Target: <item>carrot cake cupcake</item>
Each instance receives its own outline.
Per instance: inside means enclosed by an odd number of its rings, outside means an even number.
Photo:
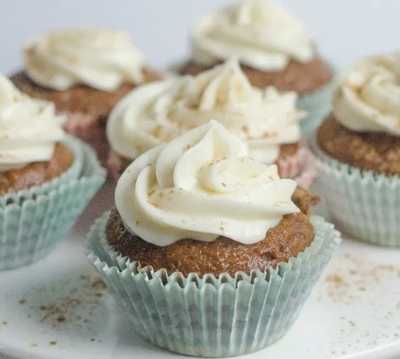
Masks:
[[[333,72],[332,68],[318,53],[315,44],[300,21],[288,14],[286,10],[276,5],[270,0],[242,0],[218,10],[202,19],[194,28],[192,36],[192,52],[191,59],[179,70],[183,74],[190,74],[194,75],[206,70],[233,56],[238,58],[244,72],[254,86],[262,88],[273,86],[282,91],[295,91],[300,95],[299,105],[310,114],[304,125],[309,126],[314,119],[321,118],[321,113],[325,115],[328,111],[330,88]]]
[[[211,119],[218,121],[231,131],[248,142],[252,157],[268,164],[277,163],[281,176],[297,178],[303,186],[309,186],[314,177],[311,158],[301,139],[301,133],[299,123],[304,116],[304,112],[296,108],[297,95],[293,92],[281,93],[274,88],[259,89],[252,86],[234,58],[224,63],[195,76],[180,77],[150,84],[133,91],[120,102],[111,113],[107,127],[107,134],[111,149],[109,164],[112,173],[118,176],[131,161],[147,150],[159,144],[168,142],[191,129],[206,123]]]
[[[22,91],[33,97],[50,101],[55,104],[57,112],[66,114],[69,118],[64,127],[70,133],[76,135],[93,146],[103,160],[109,151],[105,137],[105,125],[107,117],[115,103],[137,85],[161,78],[147,66],[144,57],[133,44],[127,33],[104,29],[90,28],[88,29],[73,29],[51,32],[27,44],[24,50],[24,69],[11,76],[11,80]]]
[[[333,227],[319,218],[310,218],[310,210],[318,198],[298,187],[295,181],[279,177],[276,165],[269,165],[251,158],[247,144],[224,128],[219,122],[211,121],[143,154],[128,167],[119,180],[115,194],[116,209],[102,217],[94,226],[89,237],[90,258],[131,318],[136,331],[155,344],[179,353],[200,356],[230,356],[244,354],[261,349],[282,337],[293,323],[309,293],[339,242],[339,236]]]
[[[64,117],[57,115],[53,104],[42,100],[33,99],[18,91],[6,77],[0,75],[0,270],[14,268],[34,262],[44,256],[63,237],[104,180],[104,172],[95,160],[95,154],[87,150],[85,145],[66,136],[62,128]]]
[[[400,222],[397,215],[400,202],[400,53],[368,57],[355,64],[344,77],[333,96],[333,111],[318,129],[314,146],[322,173],[321,183],[333,216],[340,227],[351,235],[366,241],[378,244],[396,246],[400,246]]]

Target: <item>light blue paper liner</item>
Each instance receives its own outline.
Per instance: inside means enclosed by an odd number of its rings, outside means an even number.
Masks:
[[[393,247],[400,247],[400,176],[388,176],[371,171],[360,169],[338,161],[330,157],[319,148],[314,138],[311,142],[311,148],[315,155],[319,176],[316,183],[317,190],[324,196],[332,219],[337,225],[339,229],[355,238],[372,244]]]
[[[331,110],[331,104],[332,96],[335,86],[337,82],[337,78],[334,77],[329,83],[325,85],[320,89],[312,93],[307,95],[299,96],[298,102],[297,104],[298,108],[307,112],[306,117],[302,120],[300,124],[303,135],[308,136],[316,129],[323,119],[327,117]]]
[[[105,178],[105,171],[99,164],[93,151],[79,140],[71,139],[76,151],[79,146],[81,166],[76,178],[68,176],[44,188],[40,186],[9,196],[7,201],[0,204],[0,270],[12,269],[33,263],[47,255],[65,236],[94,195],[104,182]]]
[[[312,245],[302,253],[288,262],[266,272],[239,273],[233,278],[228,274],[222,274],[217,278],[212,274],[201,277],[191,274],[185,277],[179,273],[169,274],[164,270],[155,271],[150,267],[140,268],[138,264],[120,256],[106,243],[105,229],[109,213],[105,213],[95,224],[89,234],[89,259],[110,288],[124,314],[130,318],[134,330],[147,340],[158,346],[181,354],[206,357],[219,357],[234,356],[257,351],[273,343],[285,335],[296,319],[318,278],[340,242],[340,236],[333,226],[319,217],[312,218],[316,234]]]

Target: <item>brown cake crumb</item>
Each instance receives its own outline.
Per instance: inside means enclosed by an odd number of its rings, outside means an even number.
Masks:
[[[311,207],[318,199],[305,190],[299,189],[292,198],[303,212],[284,216],[280,223],[266,233],[265,240],[251,245],[245,245],[224,237],[220,237],[212,242],[204,242],[186,239],[165,247],[159,247],[145,241],[127,231],[117,210],[113,209],[108,222],[106,232],[109,243],[117,252],[139,262],[143,266],[152,266],[155,270],[165,269],[170,273],[177,271],[187,275],[193,271],[201,276],[211,272],[217,276],[221,273],[225,272],[233,275],[240,271],[249,273],[253,270],[265,270],[270,267],[275,267],[282,262],[286,262],[292,257],[296,256],[310,245],[314,238],[314,230],[307,215]]]
[[[340,276],[336,274],[335,274],[327,277],[326,281],[332,283],[336,285],[340,285],[344,283],[344,279]]]
[[[342,125],[331,115],[328,119],[323,122],[317,132],[317,137],[318,143],[321,149],[332,157],[339,161],[361,169],[370,170],[387,175],[400,175],[400,137],[392,136],[386,133],[358,132],[347,129]]]
[[[297,205],[301,212],[306,215],[309,216],[312,208],[318,204],[320,200],[319,197],[313,194],[307,190],[299,186],[298,186],[292,197],[293,202]]]
[[[360,255],[347,254],[337,257],[331,268],[331,273],[324,279],[325,286],[321,288],[323,292],[322,296],[325,298],[327,295],[331,302],[352,305],[358,302],[370,294],[370,290],[381,284],[389,279],[396,279],[400,278],[400,266],[390,265],[383,265],[369,260]],[[389,310],[387,315],[391,315]]]
[[[50,101],[54,103],[58,112],[75,113],[86,114],[93,118],[100,119],[106,117],[118,101],[135,87],[135,85],[127,83],[121,85],[117,90],[110,92],[100,90],[84,85],[78,85],[64,91],[57,91],[37,84],[29,78],[26,72],[22,71],[11,76],[10,79],[19,90],[34,98]],[[147,68],[144,72],[145,82],[149,82],[157,80],[161,78],[160,74]]]
[[[288,64],[286,68],[280,71],[270,72],[264,72],[244,65],[240,66],[253,86],[261,88],[272,86],[282,91],[295,91],[301,95],[305,95],[317,90],[326,84],[332,79],[333,75],[331,67],[319,56],[315,56],[309,63],[301,63],[293,60]],[[179,73],[186,75],[196,75],[211,68],[216,65],[206,67],[192,61],[188,61],[180,70]]]
[[[279,158],[277,159],[282,159],[296,155],[300,147],[300,145],[297,141],[297,143],[289,144],[284,144],[280,145],[279,152]]]
[[[79,277],[75,277],[64,283],[66,288],[68,288],[62,296],[53,298],[46,295],[39,303],[28,293],[24,298],[27,309],[32,311],[26,315],[29,317],[34,316],[36,320],[52,328],[58,328],[68,326],[80,327],[91,322],[95,312],[99,306],[106,291],[106,285],[99,277],[90,274]],[[35,288],[33,292],[39,291],[41,292],[45,290],[54,293],[54,288],[57,288],[58,293],[59,287],[57,283],[56,287]],[[71,280],[72,286],[70,284]]]
[[[4,195],[12,192],[16,192],[20,190],[27,189],[33,186],[40,185],[60,176],[70,168],[74,160],[72,152],[63,144],[57,144],[55,148],[53,156],[51,160],[47,162],[37,162],[29,164],[19,169],[14,169],[0,173],[0,195]]]

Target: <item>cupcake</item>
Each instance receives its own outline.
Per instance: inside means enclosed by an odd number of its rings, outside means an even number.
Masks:
[[[160,145],[146,152],[131,164],[119,179],[115,194],[116,208],[99,219],[89,235],[90,259],[113,292],[126,315],[132,320],[133,328],[147,340],[161,347],[183,354],[201,356],[230,356],[243,354],[259,350],[281,338],[292,325],[320,274],[339,242],[339,234],[320,218],[311,218],[309,213],[317,198],[305,190],[298,188],[295,181],[279,177],[276,165],[268,165],[251,158],[247,144],[229,132],[218,122],[212,121],[194,129],[164,145]]]
[[[6,77],[0,75],[0,270],[9,269],[32,263],[48,254],[57,242],[62,239],[104,180],[104,172],[97,162],[95,154],[79,141],[66,136],[62,128],[64,117],[56,115],[54,105],[49,102],[33,99],[18,91]]]
[[[392,246],[400,246],[400,222],[397,214],[400,205],[400,53],[369,57],[357,63],[346,73],[334,94],[332,114],[324,121],[317,131],[314,146],[321,172],[320,184],[333,217],[341,229],[352,236],[371,243]]]
[[[50,33],[27,44],[24,50],[24,69],[10,77],[14,84],[22,91],[32,97],[54,102],[57,112],[67,114],[68,120],[65,125],[65,129],[70,133],[77,136],[94,147],[102,161],[107,156],[108,148],[105,136],[105,126],[108,115],[115,103],[135,87],[143,83],[160,78],[158,74],[147,67],[143,56],[133,45],[128,34],[111,30],[90,28],[92,29],[72,29]]]
[[[233,56],[238,58],[244,72],[254,86],[262,88],[273,86],[282,91],[295,91],[300,95],[299,106],[308,112],[308,116],[303,126],[305,130],[310,130],[316,122],[329,112],[330,89],[333,75],[332,67],[318,54],[314,43],[301,22],[287,13],[285,9],[279,7],[269,0],[243,0],[218,10],[205,17],[195,26],[192,36],[192,52],[191,59],[179,69],[182,74],[197,74],[206,70]]]
[[[191,129],[206,123],[211,119],[216,120],[248,143],[252,158],[268,164],[277,163],[281,176],[295,178],[305,187],[309,186],[315,176],[310,154],[301,139],[299,122],[304,117],[304,112],[296,108],[297,95],[293,92],[280,93],[274,88],[259,89],[252,86],[234,58],[196,76],[186,76],[152,83],[137,89],[123,99],[112,111],[107,126],[107,135],[111,150],[108,163],[112,173],[117,176],[138,156],[149,149],[162,143],[167,143]]]

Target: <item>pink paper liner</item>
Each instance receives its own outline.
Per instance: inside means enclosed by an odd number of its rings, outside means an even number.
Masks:
[[[98,117],[95,116],[77,112],[73,113],[64,113],[67,117],[67,121],[64,126],[65,130],[69,133],[79,138],[90,145],[96,152],[99,159],[104,166],[106,163],[109,151],[109,145],[106,137],[105,126],[101,122]]]
[[[310,150],[303,144],[299,149],[295,155],[281,159],[277,161],[277,165],[279,169],[279,173],[281,177],[294,179],[301,187],[308,189],[311,185],[315,179],[317,174],[315,160]]]
[[[123,160],[118,154],[111,150],[112,151],[109,151],[108,157],[106,163],[106,167],[112,180],[117,181],[119,178],[124,168],[123,167]]]

